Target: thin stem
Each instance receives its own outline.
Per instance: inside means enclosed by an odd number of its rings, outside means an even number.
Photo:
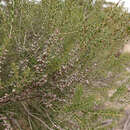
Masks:
[[[25,110],[28,114],[29,115],[34,118],[41,122],[44,126],[50,130],[54,130],[52,129],[42,120],[36,116],[29,112],[25,104],[23,103],[21,103],[23,106]]]

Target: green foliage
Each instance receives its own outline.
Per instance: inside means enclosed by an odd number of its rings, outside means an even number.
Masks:
[[[98,1],[92,6],[92,1],[76,0],[65,0],[65,2],[58,0],[43,0],[37,4],[33,2],[17,0],[13,0],[10,4],[9,2],[6,7],[0,7],[0,33],[1,37],[0,42],[0,95],[2,104],[0,107],[0,112],[7,117],[12,128],[17,129],[33,130],[37,129],[41,130],[46,129],[70,129],[83,129],[90,128],[94,129],[101,125],[104,120],[108,119],[112,116],[116,118],[116,111],[119,110],[103,109],[104,98],[101,102],[97,97],[102,94],[102,89],[94,88],[93,84],[89,83],[90,82],[101,78],[106,75],[106,71],[111,70],[119,70],[121,65],[120,63],[122,56],[118,59],[114,56],[115,52],[120,48],[121,44],[128,35],[129,29],[129,14],[123,11],[122,7],[115,5],[107,8],[103,8],[104,1]],[[125,92],[122,86],[120,90],[118,87],[116,96]],[[73,117],[73,124],[71,127],[70,117]],[[115,123],[112,121],[112,126],[108,124],[108,128],[113,127]],[[71,116],[65,118],[62,116],[67,114]],[[62,121],[58,119],[63,118]],[[65,104],[66,101],[69,104]]]
[[[109,128],[115,125],[115,119],[121,116],[121,111],[112,109],[101,109],[101,102],[100,102],[96,99],[95,95],[89,95],[87,98],[83,93],[83,91],[82,86],[77,86],[79,87],[76,87],[75,93],[73,97],[72,104],[71,102],[69,106],[68,104],[64,107],[63,112],[64,113],[65,111],[66,115],[70,115],[65,117],[69,118],[67,119],[71,118],[72,123],[73,121],[73,126],[74,128],[74,124],[78,124],[76,125],[79,126],[80,129],[99,129],[103,127],[105,129],[109,127]],[[69,124],[70,122],[70,120],[64,119],[62,119],[63,125],[66,121],[67,120]],[[106,120],[106,124],[107,125],[103,126],[104,123],[101,121],[104,120]],[[109,125],[109,120],[111,120],[110,123]],[[101,119],[103,119],[102,120],[98,120]],[[71,128],[71,129],[75,129],[73,128]],[[108,120],[108,125],[107,123]],[[118,91],[120,91],[119,89]]]

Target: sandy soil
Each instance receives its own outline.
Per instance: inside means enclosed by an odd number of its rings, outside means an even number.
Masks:
[[[125,44],[122,52],[125,53],[130,53],[130,39],[129,39],[126,44]]]

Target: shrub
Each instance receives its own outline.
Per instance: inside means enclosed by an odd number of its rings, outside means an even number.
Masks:
[[[103,1],[96,2],[95,5],[91,5],[91,1],[75,0],[67,0],[64,2],[57,0],[45,0],[37,3],[18,0],[14,0],[5,7],[1,7],[0,16],[2,20],[0,22],[1,27],[0,32],[1,36],[0,43],[0,63],[1,67],[0,76],[0,97],[1,95],[0,103],[2,104],[0,107],[1,111],[8,119],[14,129],[47,129],[60,129],[61,124],[57,123],[56,118],[55,118],[60,108],[68,98],[73,96],[75,86],[80,83],[82,86],[86,86],[87,76],[92,74],[86,72],[86,68],[90,68],[93,64],[94,59],[105,49],[109,51],[108,55],[113,55],[115,47],[119,47],[119,44],[127,35],[128,22],[129,18],[127,12],[124,12],[121,7],[114,5],[114,7],[103,8]],[[37,115],[32,113],[37,112]],[[53,123],[51,117],[54,121]]]

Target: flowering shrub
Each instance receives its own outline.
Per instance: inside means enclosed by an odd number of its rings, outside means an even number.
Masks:
[[[83,86],[87,86],[89,82],[86,77],[91,74],[90,70],[93,65],[93,59],[95,59],[99,52],[105,49],[110,50],[113,46],[118,47],[120,42],[127,36],[126,28],[129,26],[127,25],[128,19],[128,14],[122,11],[121,7],[114,6],[114,7],[103,8],[103,2],[98,2],[93,5],[91,3],[80,0],[67,0],[64,2],[57,0],[54,1],[50,0],[43,0],[36,4],[32,2],[14,0],[5,7],[1,7],[0,14],[1,19],[0,27],[1,25],[0,34],[1,34],[0,45],[0,102],[3,106],[0,106],[1,111],[11,120],[12,126],[14,129],[21,128],[26,119],[26,112],[28,116],[28,120],[33,125],[25,125],[23,129],[28,129],[32,128],[36,129],[44,129],[44,127],[48,129],[55,128],[60,129],[60,125],[58,126],[51,122],[50,115],[54,118],[57,107],[66,102],[66,98],[73,96],[75,86],[80,83]],[[46,114],[37,116],[32,112],[37,110],[38,114],[45,112]],[[8,108],[16,109],[18,114],[12,113]],[[114,54],[114,50],[109,52],[107,56]],[[31,118],[35,118],[36,122],[32,120]],[[20,121],[21,118],[24,121]]]

